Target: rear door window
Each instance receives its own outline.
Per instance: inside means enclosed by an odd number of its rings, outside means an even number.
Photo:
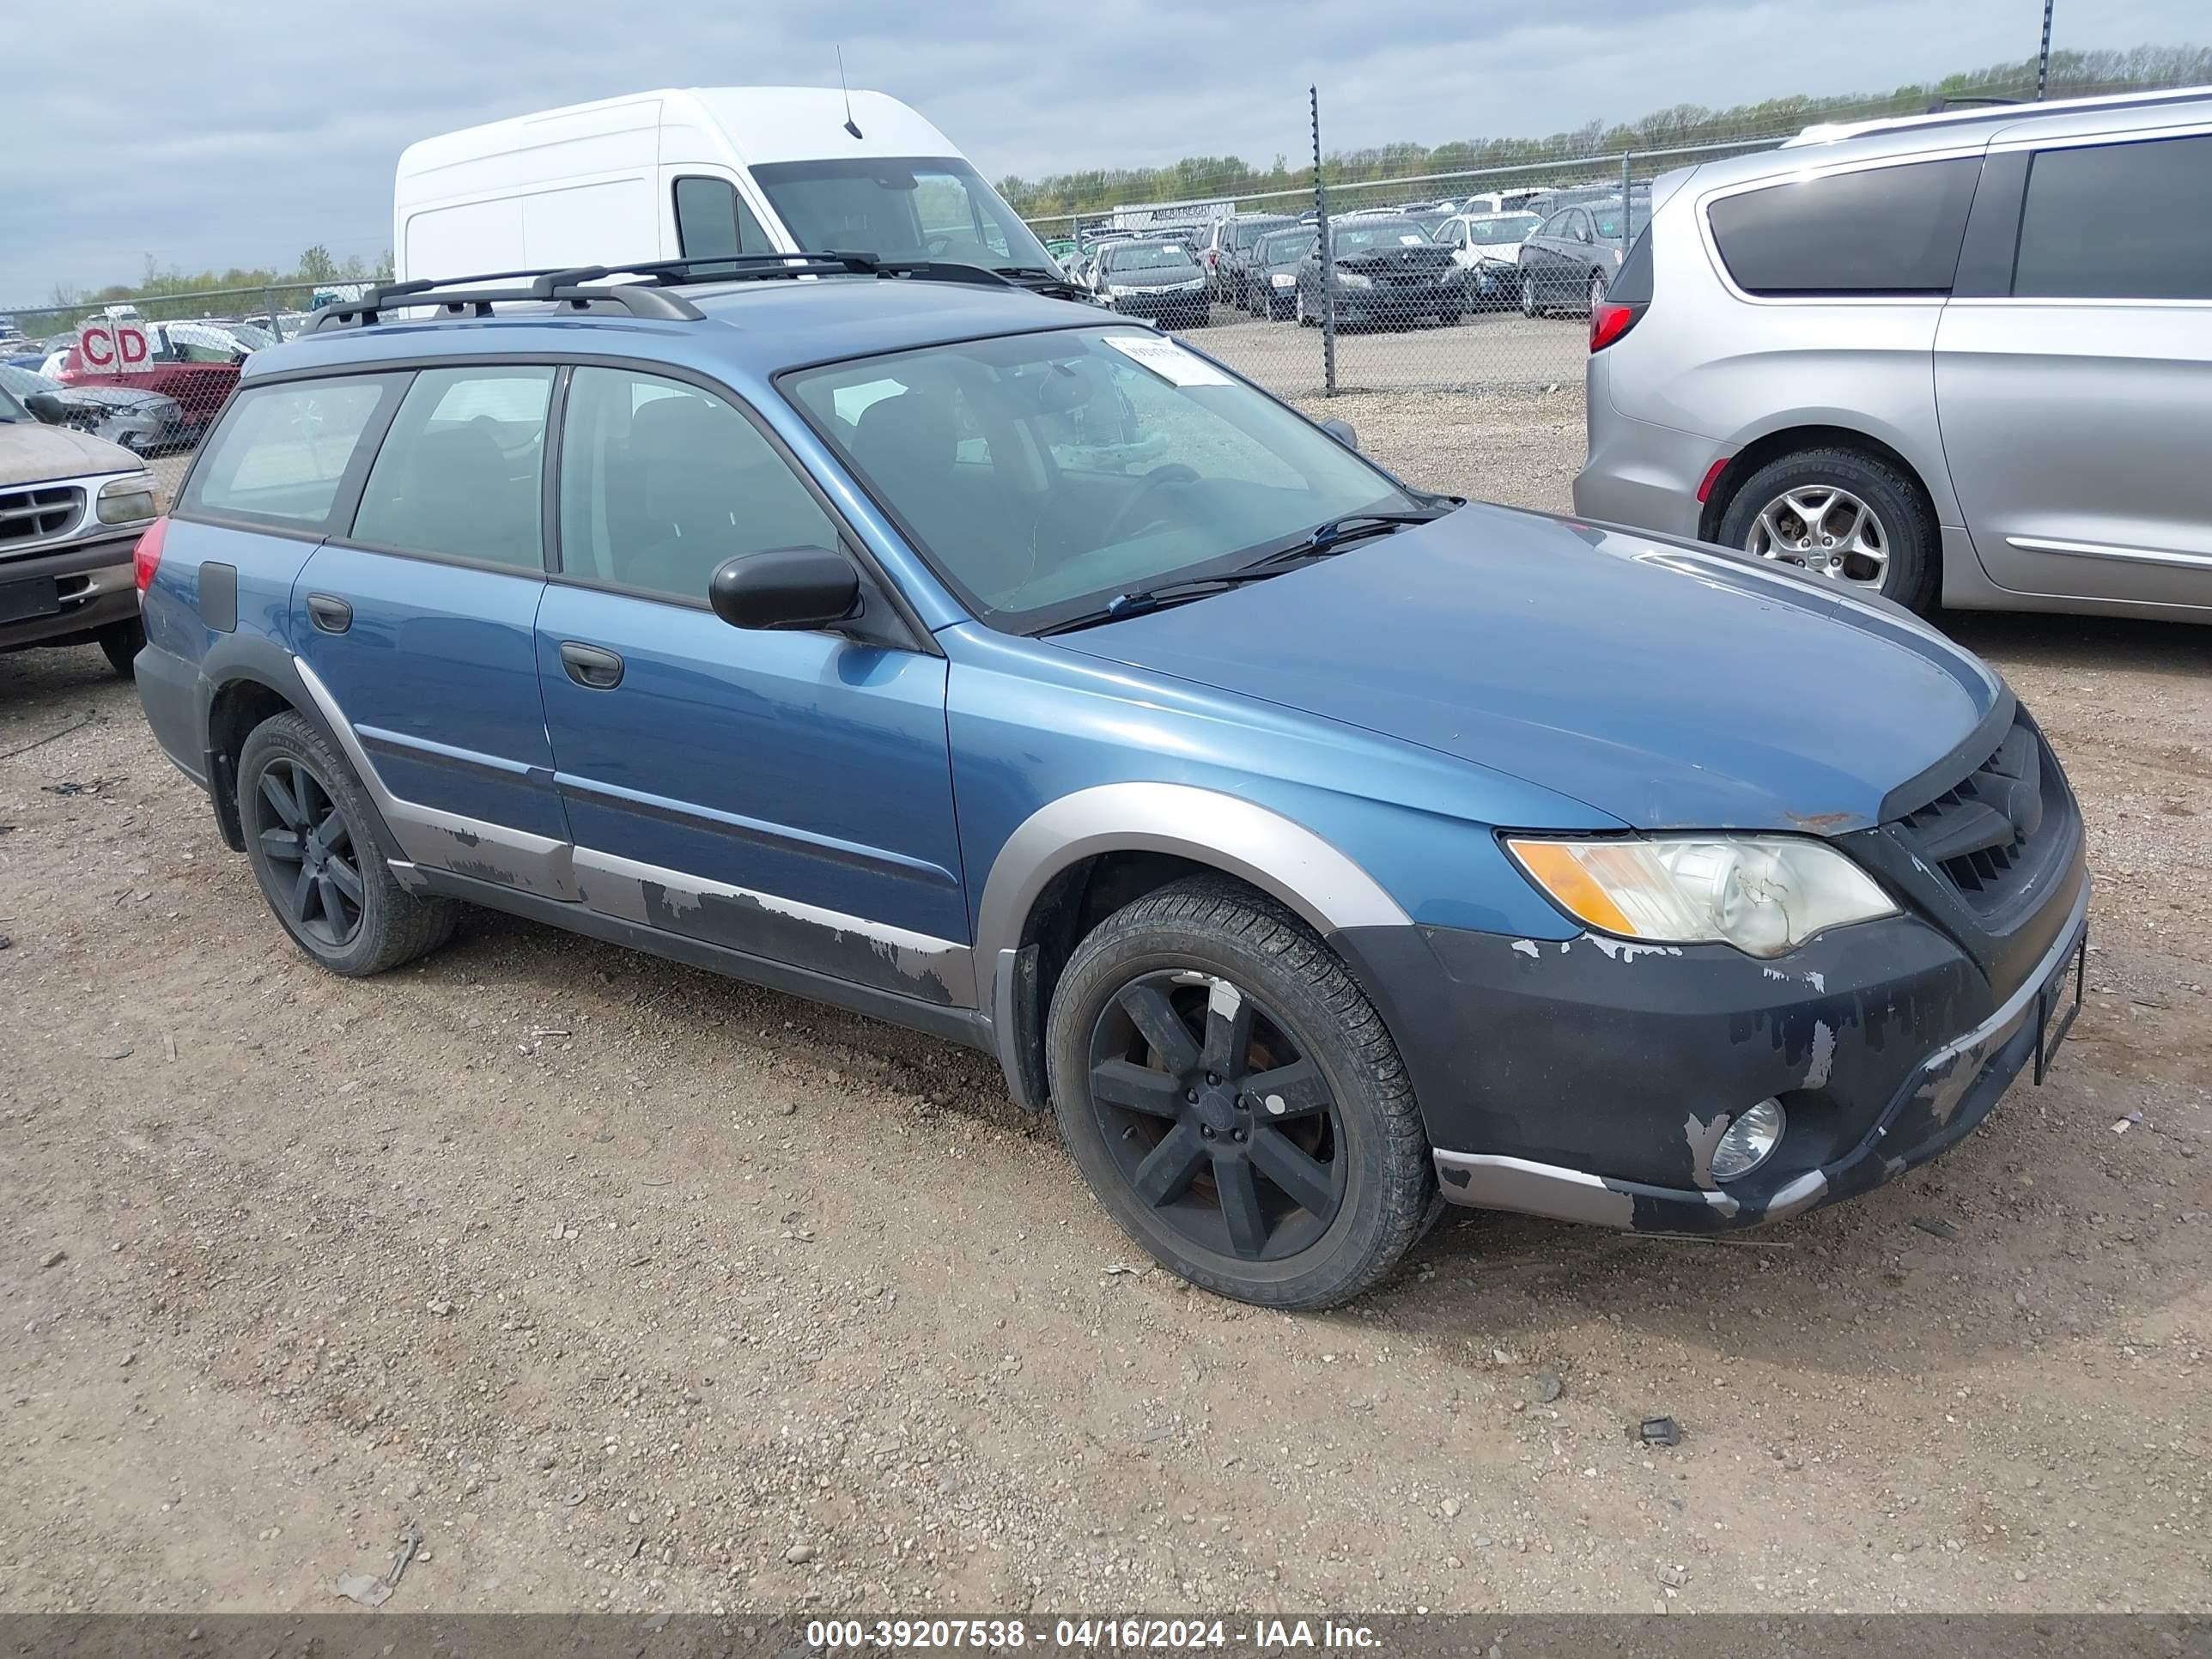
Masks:
[[[550,368],[479,367],[422,371],[409,389],[369,472],[353,527],[351,540],[374,549],[530,569],[543,568],[540,495],[546,418],[554,373]]]
[[[2026,188],[2012,291],[2015,295],[2044,298],[2212,299],[2212,135],[2048,150],[2033,156]]]
[[[390,374],[246,386],[239,390],[191,471],[177,510],[183,518],[229,520],[312,534],[331,533],[332,511],[346,494],[346,483],[368,465],[364,434],[379,430],[410,376]]]
[[[1722,258],[1739,288],[1753,295],[1946,294],[1951,287],[1981,161],[1977,157],[1905,164],[1788,182],[1722,198],[1708,209],[1709,222]]]

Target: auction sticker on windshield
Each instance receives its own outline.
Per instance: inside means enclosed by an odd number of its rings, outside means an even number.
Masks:
[[[1176,386],[1233,385],[1228,375],[1211,363],[1170,339],[1158,337],[1115,334],[1105,336],[1106,343]]]

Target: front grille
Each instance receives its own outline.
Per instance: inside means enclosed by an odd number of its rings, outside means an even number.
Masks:
[[[2019,718],[1994,751],[1955,786],[1894,823],[1899,836],[1922,863],[1939,874],[1970,909],[1986,921],[2001,916],[2033,888],[2070,816],[2056,763],[2033,724]]]
[[[46,486],[0,489],[0,556],[65,535],[74,527],[83,510],[84,491],[77,486]]]

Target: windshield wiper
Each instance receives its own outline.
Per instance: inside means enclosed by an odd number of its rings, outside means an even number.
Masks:
[[[1281,567],[1304,559],[1323,556],[1353,542],[1375,536],[1392,533],[1407,526],[1430,522],[1453,509],[1448,507],[1425,510],[1354,514],[1325,522],[1297,542],[1272,552],[1244,568],[1244,574],[1272,573]]]
[[[1139,616],[1285,574],[1285,567],[1249,567],[1212,576],[1188,579],[1117,595],[1104,606],[1036,630],[1039,638]]]

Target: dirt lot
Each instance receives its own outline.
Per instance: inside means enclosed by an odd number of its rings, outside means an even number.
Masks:
[[[0,1608],[326,1609],[335,1574],[380,1570],[403,1522],[428,1534],[392,1608],[1343,1609],[2200,1609],[2212,1605],[2204,1349],[2212,1344],[2212,1023],[2203,872],[2212,868],[2212,632],[2062,620],[1954,618],[2039,711],[2085,799],[2099,879],[2087,1007],[2045,1089],[2018,1085],[1989,1127],[1930,1168],[1868,1199],[1729,1243],[1628,1238],[1516,1218],[1449,1214],[1394,1283],[1353,1310],[1295,1319],[1222,1304],[1148,1270],[1091,1200],[1048,1129],[1013,1112],[984,1057],[490,915],[416,969],[358,985],[321,975],[284,941],[197,794],[155,750],[131,696],[92,650],[0,658]],[[1580,448],[1573,390],[1547,397],[1343,400],[1369,447],[1424,482],[1558,507]],[[1655,1413],[1680,1419],[1678,1449],[1632,1445],[1625,1428]]]

